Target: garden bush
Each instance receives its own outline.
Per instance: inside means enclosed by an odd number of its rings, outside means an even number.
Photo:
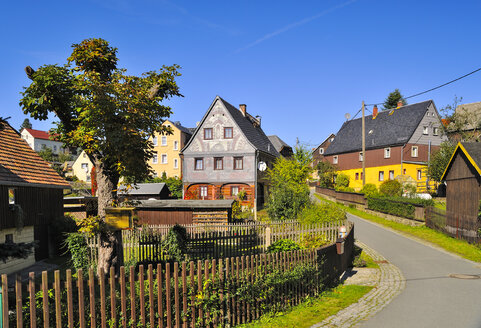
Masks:
[[[350,187],[339,187],[335,189],[337,190],[335,191],[344,192],[352,192],[352,193],[356,192],[354,188]]]
[[[165,240],[163,242],[163,246],[166,253],[170,256],[171,260],[178,262],[181,262],[185,260],[185,255],[187,251],[187,239],[188,239],[187,235],[186,228],[180,225],[176,224],[171,228],[169,230]]]
[[[330,243],[328,239],[327,239],[325,235],[318,235],[306,233],[301,235],[301,239],[299,243],[302,248],[305,249],[316,249],[321,248],[321,247]]]
[[[375,184],[367,183],[369,184],[365,184],[363,188],[362,188],[360,192],[364,194],[367,197],[374,197],[379,196],[379,192]]]
[[[409,218],[414,218],[415,206],[410,204],[393,201],[387,198],[368,198],[368,208],[372,210],[394,215]]]
[[[349,185],[349,176],[348,176],[344,174],[338,174],[336,177],[335,185],[335,189],[337,190],[340,188],[347,188]]]
[[[300,245],[293,241],[289,239],[281,239],[271,244],[267,249],[267,253],[283,252],[288,251],[298,250],[302,249]]]
[[[65,242],[69,251],[71,255],[71,262],[72,266],[76,269],[82,269],[86,272],[91,267],[90,258],[90,251],[86,241],[85,234],[76,232],[74,233],[69,233],[66,238]]]
[[[402,196],[402,187],[401,183],[397,180],[387,180],[382,183],[379,188],[380,193],[387,196]]]
[[[324,222],[333,222],[346,219],[346,214],[344,210],[334,204],[330,203],[322,202],[324,203],[311,204],[303,209],[297,218],[299,222],[306,224],[312,224]]]

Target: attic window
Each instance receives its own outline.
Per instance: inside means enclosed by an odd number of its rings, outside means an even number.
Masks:
[[[428,126],[423,126],[423,135],[428,135]]]
[[[391,149],[389,146],[388,148],[384,148],[384,158],[390,158],[391,153]]]
[[[338,156],[336,155],[337,156],[333,156],[333,164],[338,164]]]
[[[434,127],[433,130],[433,134],[434,136],[438,136],[439,132],[439,131],[438,127]]]
[[[213,138],[213,129],[211,128],[204,128],[204,140],[212,140]]]
[[[320,148],[319,151],[320,154],[323,154],[324,152],[324,148]]]

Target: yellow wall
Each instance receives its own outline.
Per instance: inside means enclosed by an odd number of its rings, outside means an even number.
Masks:
[[[368,183],[375,184],[378,188],[383,181],[379,181],[379,172],[384,170],[384,181],[389,180],[389,171],[392,170],[394,171],[394,178],[402,174],[401,169],[401,164],[393,165],[373,167],[366,167],[366,184]],[[403,163],[402,170],[406,169],[406,175],[412,178],[415,183],[420,183],[426,181],[425,170],[427,165],[417,164],[413,164]],[[339,171],[336,173],[341,173],[349,176],[350,180],[349,186],[359,191],[362,187],[362,182],[361,175],[362,169],[353,169],[349,170]],[[417,170],[421,170],[421,175],[422,175],[420,180],[417,179]],[[355,173],[359,173],[359,178],[357,181],[355,178]]]
[[[72,170],[74,175],[81,181],[86,182],[90,182],[90,174],[93,167],[92,163],[86,154],[83,150],[77,159],[72,166]],[[87,166],[87,172],[83,167],[82,169],[82,164],[86,164]]]
[[[163,136],[157,133],[155,135],[157,138],[157,146],[154,146],[153,151],[157,153],[157,163],[154,163],[154,159],[149,160],[149,164],[157,175],[157,177],[162,177],[163,172],[166,172],[167,177],[176,177],[181,178],[182,172],[182,162],[179,153],[185,144],[186,134],[180,130],[170,121],[166,120],[163,124],[163,126],[170,126],[173,132],[171,135],[165,135],[167,143],[164,147],[162,144],[162,138]],[[167,163],[162,165],[162,156],[163,154],[167,155]],[[178,146],[176,150],[174,148],[174,141],[178,141]],[[175,160],[177,160],[177,167],[174,166]],[[148,140],[153,141],[152,137]]]

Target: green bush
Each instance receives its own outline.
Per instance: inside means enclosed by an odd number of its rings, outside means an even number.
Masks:
[[[301,246],[295,242],[289,239],[281,239],[271,244],[267,249],[267,253],[283,252],[287,251],[300,250]]]
[[[360,192],[362,193],[367,197],[375,197],[379,195],[379,192],[375,184],[367,183],[369,184],[365,184],[363,188],[362,188]]]
[[[329,244],[329,240],[327,239],[326,235],[318,235],[306,233],[301,235],[301,239],[299,243],[302,248],[305,249],[316,249],[320,248],[325,245]]]
[[[354,188],[350,187],[339,187],[335,189],[337,190],[335,191],[346,192],[352,192],[352,193],[356,192]]]
[[[66,238],[65,242],[69,251],[71,255],[71,262],[72,266],[76,269],[82,269],[86,272],[91,267],[90,258],[90,251],[84,234],[76,232],[72,233],[69,233]]]
[[[414,218],[415,206],[411,204],[403,203],[391,200],[387,198],[368,198],[368,208],[372,210],[394,215],[409,218]]]
[[[344,210],[332,203],[327,203],[323,202],[318,204],[312,204],[304,208],[301,212],[297,218],[299,222],[306,224],[311,224],[323,222],[333,222],[346,219],[346,214]]]
[[[282,220],[287,219],[292,219],[296,218],[298,214],[304,207],[310,203],[309,190],[306,184],[306,187],[299,191],[293,190],[289,188],[282,189],[280,188],[271,191],[267,205],[267,211],[270,217],[274,219]]]
[[[347,188],[349,185],[349,180],[350,182],[349,176],[348,176],[344,174],[339,174],[336,176],[335,187],[336,191],[339,188]]]
[[[381,198],[397,202],[402,202],[421,206],[426,207],[435,205],[435,203],[433,199],[425,199],[414,197],[415,198],[401,197],[383,197]]]
[[[387,180],[382,183],[379,188],[380,193],[387,196],[402,196],[402,187],[401,183],[397,180]]]
[[[187,239],[188,239],[187,235],[186,228],[177,224],[170,228],[166,238],[163,242],[164,249],[166,253],[170,256],[171,260],[178,262],[181,262],[185,260],[185,256],[187,249]]]

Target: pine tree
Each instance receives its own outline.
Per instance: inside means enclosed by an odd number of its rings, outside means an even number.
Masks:
[[[402,101],[403,105],[403,106],[407,104],[407,102],[404,98],[404,96],[400,93],[399,89],[396,88],[394,91],[389,94],[385,101],[383,105],[383,109],[385,110],[395,108],[397,107],[399,101]]]

